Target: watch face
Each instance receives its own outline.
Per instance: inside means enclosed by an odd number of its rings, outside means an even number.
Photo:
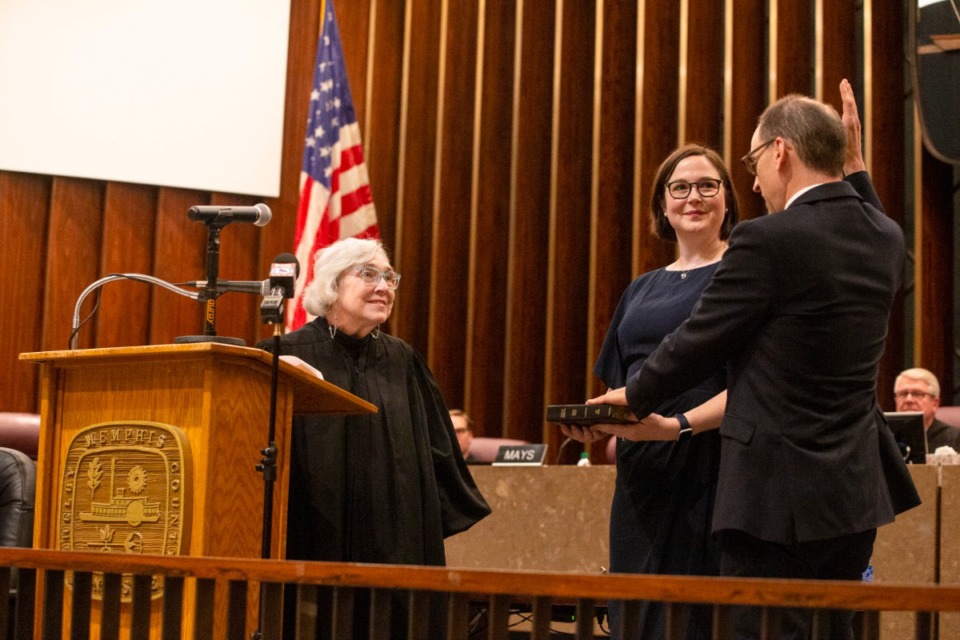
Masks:
[[[689,439],[693,434],[693,429],[689,427],[681,428],[678,435],[678,441]]]

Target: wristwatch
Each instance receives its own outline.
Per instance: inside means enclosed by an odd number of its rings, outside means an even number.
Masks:
[[[678,420],[680,427],[677,439],[678,442],[683,441],[693,436],[693,429],[685,415],[682,412],[673,416]]]

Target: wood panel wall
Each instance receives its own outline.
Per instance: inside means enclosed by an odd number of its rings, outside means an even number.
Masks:
[[[479,435],[516,437],[559,445],[558,429],[542,421],[544,404],[579,401],[602,390],[591,369],[621,291],[636,274],[671,262],[674,249],[649,235],[647,205],[651,179],[661,159],[678,144],[693,140],[718,148],[730,166],[745,218],[763,215],[763,206],[738,158],[747,152],[757,116],[770,101],[795,90],[839,105],[837,82],[847,76],[859,92],[870,169],[891,217],[906,224],[917,201],[922,292],[916,296],[919,344],[906,335],[903,307],[895,310],[879,391],[884,406],[892,407],[892,377],[906,364],[930,365],[950,389],[955,385],[951,370],[953,301],[933,294],[951,280],[953,214],[941,193],[951,186],[952,173],[927,155],[913,156],[911,88],[904,82],[907,5],[876,0],[680,0],[472,0],[338,0],[337,11],[382,234],[403,281],[389,329],[425,353],[451,407],[461,406],[474,416]],[[205,226],[187,221],[186,210],[197,203],[254,204],[254,197],[0,171],[0,267],[6,276],[0,332],[0,409],[31,411],[37,407],[35,370],[16,361],[18,352],[66,348],[74,302],[87,285],[109,272],[141,272],[179,283],[204,277]],[[228,226],[222,234],[221,278],[262,279],[273,256],[291,250],[306,110],[322,0],[292,0],[281,196],[267,201],[275,215],[268,227]],[[98,311],[80,333],[80,347],[159,343],[202,331],[198,304],[137,282],[105,286]],[[255,298],[230,293],[219,300],[218,332],[253,342],[264,334]]]

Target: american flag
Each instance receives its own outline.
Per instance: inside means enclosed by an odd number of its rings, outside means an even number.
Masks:
[[[301,265],[301,274],[297,281],[295,298],[287,309],[287,327],[292,331],[312,319],[302,306],[302,293],[312,279],[314,260],[317,252],[339,239],[349,237],[380,238],[363,153],[359,127],[354,109],[332,0],[325,0],[323,27],[319,41],[311,93],[300,182],[300,194],[295,241],[295,253]]]

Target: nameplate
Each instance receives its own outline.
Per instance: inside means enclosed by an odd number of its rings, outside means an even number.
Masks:
[[[525,445],[500,445],[495,461],[491,464],[494,466],[539,466],[543,465],[545,459],[547,444],[527,444]]]

